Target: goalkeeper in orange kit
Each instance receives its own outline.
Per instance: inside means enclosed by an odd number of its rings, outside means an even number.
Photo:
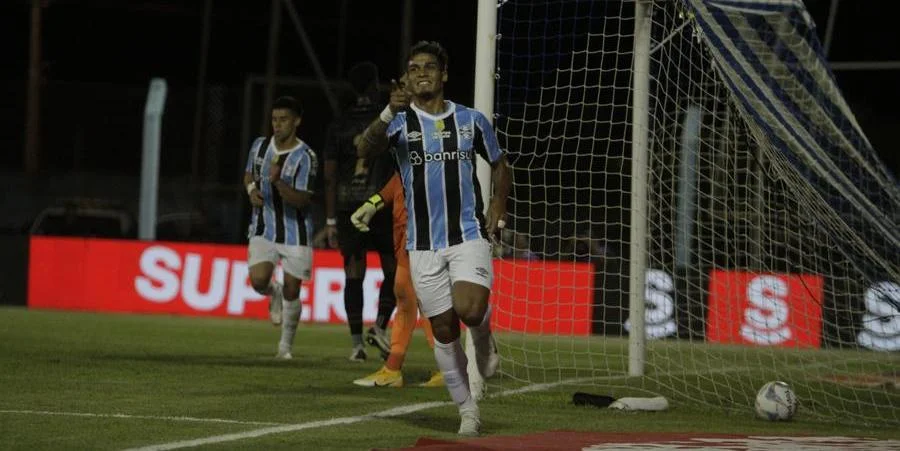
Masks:
[[[394,249],[397,265],[394,286],[397,310],[391,330],[391,351],[383,367],[371,375],[353,381],[357,385],[371,387],[383,386],[402,387],[404,382],[401,369],[418,317],[418,304],[411,277],[409,255],[405,247],[406,241],[407,213],[404,203],[403,188],[399,177],[396,172],[384,187],[361,206],[351,216],[351,222],[361,231],[365,232],[369,230],[368,224],[375,212],[387,206],[391,206],[393,215],[393,237]],[[440,387],[444,385],[442,372],[435,370],[429,380],[420,385],[426,387]],[[422,325],[430,347],[433,349],[434,343],[430,322],[426,320]]]

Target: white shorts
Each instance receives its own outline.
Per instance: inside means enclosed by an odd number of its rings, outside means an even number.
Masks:
[[[290,246],[282,244],[277,244],[260,236],[254,236],[249,239],[248,254],[248,265],[251,267],[257,264],[265,262],[269,262],[276,266],[280,260],[284,271],[296,278],[303,280],[311,280],[312,254],[312,248],[307,246]]]
[[[451,289],[452,284],[458,281],[467,281],[491,289],[493,278],[493,265],[490,241],[483,239],[464,242],[447,248],[436,250],[409,250],[411,276],[422,313],[429,318],[436,316],[453,308]]]

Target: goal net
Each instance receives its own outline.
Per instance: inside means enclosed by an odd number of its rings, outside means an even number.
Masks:
[[[814,24],[800,0],[649,0],[649,106],[635,109],[636,22],[634,1],[501,1],[498,13],[495,125],[515,172],[510,210],[511,226],[504,239],[502,265],[495,301],[495,329],[499,331],[503,378],[526,382],[552,382],[601,387],[615,396],[661,394],[684,409],[719,409],[744,414],[751,412],[757,389],[769,380],[784,380],[793,386],[805,417],[823,420],[851,418],[861,423],[900,422],[900,396],[893,388],[900,378],[900,193],[896,179],[878,158],[845,101],[822,55]],[[633,124],[646,122],[646,198],[632,200],[633,131]],[[633,299],[643,303],[644,355],[629,354],[629,333],[636,325],[629,308]],[[645,260],[643,294],[630,296],[632,248]],[[647,233],[631,246],[631,211],[641,212]],[[629,358],[642,362],[642,376],[629,377]],[[575,282],[588,286],[591,296],[573,296]]]

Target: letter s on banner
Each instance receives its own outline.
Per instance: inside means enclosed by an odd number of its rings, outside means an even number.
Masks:
[[[145,299],[152,302],[162,303],[171,302],[179,293],[179,277],[174,271],[181,270],[181,260],[178,254],[170,248],[163,246],[151,246],[142,252],[139,264],[142,274],[134,279],[135,290]]]
[[[768,275],[756,276],[747,286],[747,299],[750,304],[744,311],[745,321],[741,328],[741,334],[747,341],[767,345],[779,344],[791,338],[791,329],[787,326],[790,311],[785,300],[789,293],[787,283],[779,277]]]
[[[819,347],[821,342],[823,283],[823,276],[808,274],[766,274],[738,271],[713,270],[710,274],[706,330],[707,341],[714,343],[731,343],[788,347]]]
[[[648,339],[654,339],[666,337],[675,334],[677,330],[674,318],[675,303],[670,293],[674,293],[675,284],[671,275],[664,271],[656,269],[648,269],[645,274],[645,334]],[[623,325],[625,330],[630,332],[631,328],[630,318]]]
[[[862,318],[862,329],[857,338],[860,345],[873,350],[882,351],[900,351],[900,284],[888,281],[883,281],[874,284],[865,291],[864,302],[867,311]]]

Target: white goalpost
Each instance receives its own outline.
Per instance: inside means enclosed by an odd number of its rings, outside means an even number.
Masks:
[[[856,121],[825,61],[814,23],[800,0],[541,0],[525,2],[479,0],[475,107],[492,119],[515,172],[508,222],[492,300],[505,384],[585,380],[615,396],[662,394],[681,408],[751,413],[756,390],[770,379],[791,383],[801,402],[800,414],[815,420],[897,424],[900,420],[900,354],[900,185],[879,158]],[[489,186],[490,172],[479,170],[483,186]]]
[[[495,67],[496,45],[497,5],[496,0],[478,0],[476,32],[475,80],[474,85],[474,108],[492,121],[494,106]],[[468,361],[468,366],[467,370],[475,397],[480,399],[484,394],[484,381],[477,368],[474,345],[470,331],[466,328],[465,350]],[[490,165],[481,156],[476,156],[476,174],[483,189],[481,193],[486,216],[490,204],[489,200],[492,192],[491,173]]]
[[[644,301],[645,277],[630,277],[632,275],[646,273],[647,213],[648,209],[647,192],[649,127],[650,39],[652,2],[648,0],[637,0],[635,4],[634,21],[634,57],[632,73],[633,84],[631,140],[632,155],[630,193],[631,206],[630,211],[629,259],[629,319],[630,323],[628,357],[628,372],[630,376],[644,376],[646,335],[645,330],[645,306]]]

